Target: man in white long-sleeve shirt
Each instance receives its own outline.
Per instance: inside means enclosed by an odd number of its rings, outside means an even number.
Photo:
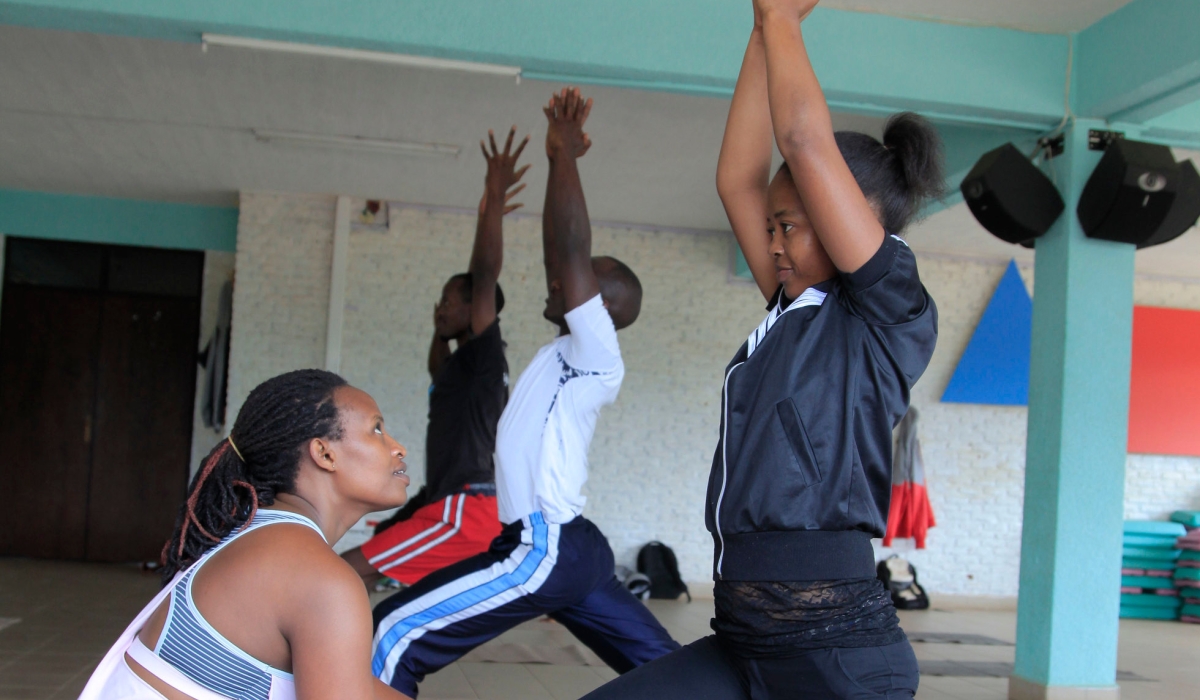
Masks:
[[[419,681],[516,624],[547,614],[559,621],[615,670],[623,673],[680,647],[648,611],[615,579],[613,553],[603,533],[581,514],[585,500],[580,492],[587,477],[587,453],[601,408],[616,399],[625,372],[616,332],[634,322],[640,310],[642,290],[636,275],[620,261],[607,257],[591,258],[591,232],[576,161],[591,145],[582,128],[591,106],[574,90],[563,90],[545,109],[549,124],[546,144],[550,170],[542,224],[548,291],[545,318],[558,326],[561,334],[538,352],[517,382],[498,426],[495,458],[498,506],[504,529],[487,552],[437,572],[380,604],[375,610],[374,673],[397,690],[415,698]]]

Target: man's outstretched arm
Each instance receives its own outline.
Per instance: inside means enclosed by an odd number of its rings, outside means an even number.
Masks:
[[[591,142],[583,128],[592,105],[592,100],[583,101],[578,89],[566,89],[555,95],[544,110],[549,122],[546,145],[550,164],[543,224],[544,245],[549,279],[559,279],[562,284],[566,311],[572,310],[600,293],[600,287],[591,263],[591,229],[584,195],[576,161],[590,149]]]
[[[548,177],[542,219],[543,251],[545,272],[547,283],[559,279],[559,269],[554,219],[554,206],[556,202],[556,197],[553,179],[553,158],[550,157],[551,168],[548,172]],[[550,156],[550,149],[549,142],[547,142],[547,155]]]
[[[493,132],[489,131],[490,152],[487,144],[481,141],[480,145],[488,165],[485,189],[480,205],[475,239],[469,269],[472,279],[471,331],[478,336],[496,320],[496,288],[503,261],[502,219],[504,215],[523,205],[508,202],[526,186],[518,182],[530,166],[526,165],[518,170],[516,164],[529,139],[525,137],[514,152],[512,147],[516,129],[514,125],[509,133],[502,153],[497,147]]]

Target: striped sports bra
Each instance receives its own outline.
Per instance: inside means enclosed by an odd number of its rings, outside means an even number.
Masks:
[[[248,527],[225,537],[221,542],[203,555],[174,586],[166,621],[153,652],[163,661],[205,689],[235,700],[266,700],[294,694],[294,682],[292,674],[272,667],[254,658],[228,640],[208,623],[197,608],[192,595],[192,583],[197,572],[215,554],[242,535],[265,526],[280,523],[304,524],[323,536],[320,529],[311,519],[291,512],[259,509]]]

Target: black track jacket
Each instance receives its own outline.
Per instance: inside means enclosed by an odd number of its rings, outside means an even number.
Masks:
[[[871,578],[875,576],[870,538],[884,535],[890,500],[892,430],[906,412],[910,390],[930,362],[937,338],[937,307],[920,282],[913,253],[900,238],[888,234],[878,252],[857,272],[841,275],[807,291],[780,315],[768,331],[760,326],[753,351],[747,341],[726,369],[723,391],[721,431],[710,474],[705,522],[714,539],[714,578],[727,580],[793,581]],[[769,308],[779,303],[782,288]]]

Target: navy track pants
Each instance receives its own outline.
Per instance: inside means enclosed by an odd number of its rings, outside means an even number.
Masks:
[[[623,673],[680,648],[650,612],[615,579],[612,549],[598,527],[581,516],[563,525],[545,523],[539,512],[506,526],[488,551],[430,574],[412,586],[382,601],[374,610],[373,673],[410,698],[417,696],[417,684],[428,674],[445,667],[474,648],[525,621],[547,614],[562,624],[617,672]]]
[[[701,639],[618,678],[585,696],[586,700],[912,700],[918,687],[919,675],[917,660],[908,641],[878,647],[813,649],[783,658],[753,659],[742,658],[724,648],[714,635]]]

